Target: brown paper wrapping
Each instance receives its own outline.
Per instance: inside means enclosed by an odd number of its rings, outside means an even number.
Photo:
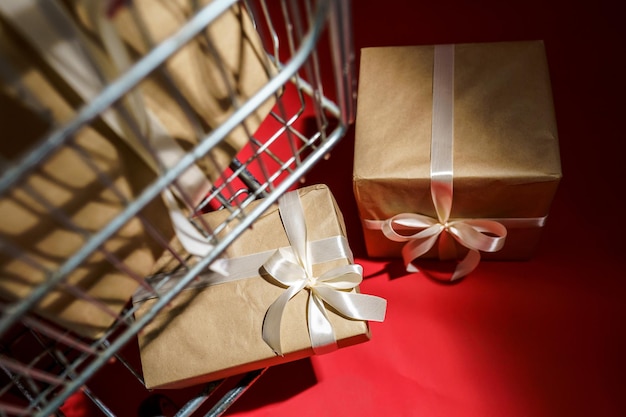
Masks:
[[[557,131],[546,55],[542,41],[459,44],[455,46],[454,123],[454,191],[451,218],[529,218],[546,216],[561,177],[561,171]],[[404,212],[436,216],[430,193],[430,154],[432,103],[433,46],[363,48],[361,56],[353,179],[354,192],[361,220],[383,220]],[[541,228],[509,229],[504,248],[500,252],[482,254],[484,259],[521,260],[532,256],[541,235]],[[368,255],[374,257],[399,257],[402,244],[389,241],[380,232],[363,228]]]
[[[270,305],[285,289],[270,283],[260,276],[196,289],[183,290],[138,336],[144,377],[147,388],[178,388],[225,377],[313,355],[308,334],[306,312],[307,293],[302,291],[288,303],[283,319],[281,336],[284,357],[276,356],[271,349],[262,339],[261,332],[264,315]],[[312,241],[335,236],[346,236],[342,215],[329,189],[323,185],[314,185],[299,190],[305,214],[308,238]],[[226,256],[232,258],[289,246],[276,205],[274,205],[248,230],[227,249]],[[367,322],[345,319],[329,310],[329,316],[340,347],[367,341],[370,337]],[[315,273],[321,273],[333,267],[348,264],[349,260],[343,259],[315,266]],[[211,225],[220,224],[229,213],[215,212],[203,216]],[[136,314],[140,316],[155,303],[155,298],[139,304]]]
[[[91,233],[99,231],[126,207],[123,199],[132,200],[154,177],[154,173],[103,122],[96,122],[94,128],[86,127],[76,135],[75,142],[120,191],[121,197],[108,190],[82,156],[67,147],[61,149],[8,195],[0,199],[1,234],[16,247],[0,253],[0,297],[12,301],[23,298],[45,280],[45,273],[32,265],[31,259],[53,272],[86,241],[80,233],[61,223],[51,212],[50,206],[67,213],[69,220]],[[166,64],[172,78],[199,118],[205,133],[211,131],[233,114],[234,108],[222,74],[233,88],[235,100],[242,104],[266,83],[273,70],[268,64],[261,42],[249,18],[240,6],[234,6],[211,25],[208,34],[214,42],[218,58],[211,57],[201,40],[196,39],[180,49]],[[10,159],[26,151],[56,123],[68,122],[82,103],[60,74],[55,74],[22,37],[4,22],[0,22],[0,56],[16,67],[19,81],[32,92],[48,114],[24,104],[23,99],[12,86],[0,85],[0,109],[6,139],[0,146],[1,155]],[[94,301],[78,299],[60,287],[51,292],[36,306],[36,312],[54,322],[89,338],[97,338],[112,324],[137,287],[137,282],[111,265],[101,253],[96,253],[70,274],[66,282],[86,292]],[[153,112],[183,149],[189,149],[198,143],[197,134],[163,80],[155,73],[140,84],[147,108]],[[162,251],[138,219],[133,219],[105,244],[105,248],[139,277],[149,275]],[[158,43],[181,27],[191,15],[190,2],[142,1],[132,2],[145,21],[154,43]],[[214,181],[248,140],[247,131],[240,125],[199,164],[209,178]],[[122,7],[115,16],[116,27],[138,57],[148,50],[126,8]],[[142,215],[167,242],[173,235],[167,212],[159,199],[143,210]],[[254,133],[273,105],[271,98],[244,121],[249,133]],[[109,77],[113,67],[95,41],[89,49]],[[67,3],[76,14],[76,23],[89,27],[80,1]],[[45,207],[24,191],[28,186],[46,199],[49,207]],[[101,302],[109,312],[98,307]]]
[[[276,70],[267,57],[261,40],[248,14],[241,6],[236,4],[209,25],[202,34],[183,46],[165,62],[165,67],[177,90],[189,104],[201,123],[205,134],[216,128],[229,118],[236,109],[233,103],[243,104],[267,83]],[[151,42],[156,45],[177,32],[195,13],[191,2],[183,0],[157,1],[151,0],[132,1],[132,6],[118,8],[112,18],[118,33],[138,58],[145,55],[150,49],[128,7],[133,7],[136,13],[144,24]],[[186,150],[193,148],[198,142],[197,135],[166,81],[157,71],[141,82],[140,86],[146,105],[163,124],[172,137]],[[197,162],[213,182],[217,179],[239,150],[243,148],[271,110],[275,102],[274,98],[270,98],[253,112],[203,159]],[[82,6],[82,0],[74,0],[77,19],[88,31],[92,30],[90,20]],[[216,57],[212,54],[206,44],[209,38],[215,49]],[[211,0],[198,1],[198,8],[208,4]]]
[[[84,156],[69,146],[64,146],[42,161],[41,165],[0,199],[0,234],[3,240],[3,249],[0,253],[0,298],[10,301],[25,298],[46,279],[46,273],[37,264],[51,272],[56,270],[85,243],[86,238],[57,215],[54,210],[87,233],[97,233],[126,207],[125,199],[131,199],[153,179],[153,174],[146,165],[117,138],[103,135],[108,131],[84,127],[75,136],[75,149],[81,149]],[[69,121],[75,114],[76,103],[54,76],[43,66],[41,61],[0,21],[0,55],[14,67],[18,81],[36,97],[29,102],[13,85],[0,84],[0,116],[4,140],[0,141],[0,154],[10,161],[31,148],[54,124]],[[69,274],[65,282],[80,289],[96,301],[77,298],[65,288],[57,287],[48,293],[34,309],[38,314],[85,337],[97,338],[112,324],[139,284],[115,267],[100,252],[96,252]],[[140,277],[147,276],[162,250],[148,235],[139,219],[133,219],[105,243],[104,247]],[[158,200],[142,211],[142,216],[167,238],[173,235],[167,212]],[[98,176],[108,177],[121,194],[115,194]],[[101,173],[96,172],[86,161],[93,163]],[[97,302],[107,307],[109,313],[98,307]]]

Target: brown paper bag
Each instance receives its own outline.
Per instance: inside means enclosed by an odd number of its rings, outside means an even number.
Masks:
[[[313,355],[307,327],[307,296],[305,291],[298,293],[287,305],[282,324],[282,348],[285,356],[277,356],[262,338],[262,325],[267,309],[285,290],[260,276],[257,269],[256,275],[250,278],[197,288],[184,290],[148,324],[142,333],[138,335],[144,379],[148,388],[176,388],[213,380]],[[303,187],[299,192],[305,215],[309,242],[337,236],[346,236],[343,218],[329,189],[322,185]],[[248,230],[227,249],[227,257],[231,259],[290,246],[275,204]],[[369,329],[366,321],[345,319],[332,311],[327,310],[340,348],[369,340]],[[317,275],[336,266],[349,264],[349,260],[345,258],[313,266]],[[157,300],[148,299],[143,301],[135,300],[136,316],[142,316]],[[221,224],[229,213],[222,211],[204,215],[204,219],[213,225]]]
[[[34,172],[27,180],[0,201],[0,214],[7,219],[15,219],[0,230],[14,247],[2,254],[2,296],[10,300],[24,298],[45,279],[47,270],[54,271],[85,242],[80,232],[67,225],[76,222],[90,232],[98,232],[126,206],[126,200],[136,195],[154,178],[154,174],[107,125],[98,120],[94,128],[85,128],[76,135],[75,142],[85,155],[65,147],[42,164],[41,171]],[[200,119],[205,134],[230,117],[234,109],[225,81],[216,79],[220,66],[224,64],[226,78],[235,91],[234,98],[242,103],[267,82],[270,72],[261,43],[247,15],[238,7],[234,7],[211,26],[211,31],[220,31],[216,41],[217,57],[208,56],[201,40],[196,40],[183,48],[166,64],[175,82]],[[71,273],[65,286],[50,292],[39,304],[36,311],[51,320],[87,337],[96,338],[111,325],[138,285],[127,273],[139,279],[147,274],[161,250],[149,236],[139,220],[134,219],[106,244],[106,249],[131,270],[121,272],[104,259],[104,253],[94,255]],[[13,27],[3,26],[2,57],[18,67],[18,77],[51,112],[50,120],[43,120],[37,109],[23,108],[22,98],[6,86],[2,87],[5,129],[19,133],[20,140],[3,140],[2,155],[11,158],[30,148],[52,124],[70,120],[81,103],[78,93],[71,89],[63,74],[54,73]],[[163,81],[155,74],[140,84],[147,108],[154,112],[184,150],[197,145],[198,135]],[[135,2],[142,10],[156,43],[185,23],[190,14],[186,3]],[[248,139],[241,125],[201,163],[207,176],[214,180]],[[143,211],[143,216],[167,242],[173,236],[167,212],[159,200]],[[133,23],[129,22],[128,11],[123,8],[117,15],[117,26],[139,56],[149,49],[141,41]],[[274,100],[268,100],[244,121],[249,133],[253,133],[272,107]],[[103,51],[95,43],[88,48],[107,73],[111,68]],[[100,180],[102,176],[111,178],[119,194],[114,193]],[[68,212],[65,220],[59,220],[50,209]],[[90,160],[96,161],[101,173],[97,174],[89,165]],[[74,285],[87,293],[76,299]],[[44,195],[44,205],[35,200],[40,193]]]
[[[561,177],[558,138],[548,68],[543,43],[539,41],[455,45],[454,90],[454,157],[452,218],[530,219],[546,217]],[[367,48],[362,50],[360,72],[353,179],[354,192],[361,220],[384,220],[401,213],[418,213],[437,218],[430,193],[430,152],[433,98],[433,46]],[[484,259],[527,259],[534,253],[541,233],[541,227],[522,228],[510,226],[503,249],[497,252],[482,254]],[[375,257],[398,257],[404,244],[390,241],[379,231],[363,227],[368,255]],[[437,256],[436,247],[427,256]]]
[[[261,40],[246,10],[236,3],[190,42],[181,46],[179,50],[167,60],[164,66],[175,85],[176,93],[181,95],[188,103],[201,124],[204,134],[209,133],[228,119],[238,107],[242,105],[263,87],[277,71],[267,57]],[[140,0],[114,11],[112,19],[119,34],[137,59],[143,57],[150,49],[181,29],[195,13],[191,2],[184,0],[165,1],[161,0]],[[157,71],[144,80],[140,85],[147,108],[151,110],[181,147],[186,150],[193,148],[200,139],[162,74]],[[273,96],[256,109],[203,159],[198,162],[212,182],[217,179],[239,150],[243,148],[270,112],[275,102]],[[76,20],[88,31],[97,33],[81,1],[75,0]],[[152,45],[147,43],[130,11],[131,6],[144,24]],[[198,1],[199,8],[209,4],[210,0]]]
[[[39,167],[0,198],[0,234],[3,244],[0,253],[0,298],[10,301],[26,298],[70,257],[83,246],[89,234],[98,232],[126,207],[127,201],[133,198],[154,178],[153,172],[118,138],[100,124],[98,130],[88,126],[78,131],[70,145],[63,146],[43,159]],[[34,308],[42,316],[83,336],[96,339],[115,321],[139,284],[129,276],[129,272],[141,278],[148,274],[162,250],[150,236],[139,219],[133,218],[105,243],[102,251],[96,251],[70,273],[62,283],[51,290]],[[25,43],[0,21],[0,55],[15,71],[13,83],[0,83],[0,117],[3,128],[3,139],[0,143],[0,154],[10,161],[32,148],[54,125],[66,122],[72,118],[79,103],[72,101],[73,97]],[[164,239],[171,239],[172,233],[167,212],[158,199],[140,213]],[[32,94],[40,107],[31,106],[19,92],[21,86]],[[111,264],[112,257],[127,266],[128,271],[122,271]]]

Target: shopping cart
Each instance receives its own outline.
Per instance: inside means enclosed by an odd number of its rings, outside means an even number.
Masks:
[[[54,128],[26,152],[14,157],[1,155],[0,200],[14,194],[32,173],[38,173],[61,149],[68,148],[84,159],[102,185],[117,193],[114,186],[73,140],[76,133],[101,121],[101,117],[113,108],[121,112],[119,104],[147,77],[165,72],[166,63],[185,45],[205,34],[222,14],[237,7],[249,14],[273,68],[270,79],[245,102],[230,102],[235,111],[218,125],[201,133],[195,147],[188,149],[180,160],[168,167],[125,203],[124,208],[101,228],[83,234],[84,240],[74,253],[58,262],[58,268],[51,270],[31,262],[45,271],[45,279],[20,298],[0,300],[0,416],[27,415],[40,416],[63,415],[63,404],[78,394],[90,399],[104,415],[127,415],[135,411],[115,409],[91,385],[94,376],[115,369],[111,390],[127,377],[143,383],[136,357],[124,357],[125,348],[136,342],[137,334],[179,293],[187,287],[198,273],[214,265],[224,250],[258,219],[282,194],[295,187],[316,163],[327,156],[353,121],[355,93],[349,2],[344,0],[288,0],[266,2],[262,0],[215,0],[195,10],[175,33],[152,47],[119,76],[109,82],[67,122]],[[94,340],[60,326],[39,314],[37,307],[47,295],[60,289],[70,296],[94,303],[99,310],[106,307],[67,284],[67,277],[95,254],[101,252],[119,273],[132,274],[132,269],[114,256],[106,257],[107,243],[128,223],[139,219],[148,230],[151,226],[142,215],[144,209],[162,196],[163,191],[175,185],[187,169],[210,153],[235,129],[241,129],[248,117],[270,99],[275,100],[271,112],[256,131],[246,130],[246,143],[227,167],[211,180],[211,189],[200,203],[186,211],[192,222],[196,213],[227,209],[231,214],[223,224],[209,231],[202,222],[192,223],[211,245],[211,250],[201,257],[178,256],[179,281],[166,291],[155,292],[159,298],[150,310],[138,318],[131,303],[126,304],[111,326]],[[176,415],[221,415],[265,370],[258,370],[245,375],[211,383],[185,391],[187,397]],[[29,262],[20,243],[3,234],[0,238],[0,260],[17,259]],[[193,118],[187,110],[188,104],[178,95],[174,81],[171,92],[184,115]],[[152,237],[167,251],[170,243],[153,230]],[[26,187],[26,193],[44,204],[46,199]],[[10,70],[10,61],[1,56],[4,75]],[[54,207],[55,213],[67,222],[68,216]],[[247,209],[252,201],[262,201],[252,209]],[[82,225],[64,224],[79,231]],[[11,223],[11,218],[1,217],[0,222]],[[28,97],[28,91],[21,91],[22,97]]]

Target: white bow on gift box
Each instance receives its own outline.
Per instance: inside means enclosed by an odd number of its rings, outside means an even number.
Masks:
[[[278,354],[282,354],[280,334],[281,319],[288,301],[301,291],[305,290],[309,292],[307,319],[311,344],[316,354],[328,352],[337,348],[334,332],[327,315],[325,304],[329,305],[342,315],[350,319],[361,320],[384,321],[386,309],[386,300],[375,296],[357,293],[355,289],[362,282],[362,267],[353,263],[331,269],[318,276],[313,275],[314,251],[307,239],[306,227],[303,209],[297,192],[290,192],[282,196],[279,201],[279,211],[291,248],[279,248],[263,265],[264,270],[279,283],[288,288],[268,308],[263,324],[263,340]],[[342,254],[352,262],[352,257],[345,239],[333,239],[329,244],[322,246],[320,252]]]

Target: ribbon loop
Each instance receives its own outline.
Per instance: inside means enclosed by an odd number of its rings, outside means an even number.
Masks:
[[[335,268],[323,274],[317,278],[317,282],[321,285],[323,285],[342,290],[349,290],[354,288],[362,282],[362,267],[359,265],[350,264]]]
[[[406,242],[415,239],[420,239],[440,233],[441,229],[441,225],[434,219],[430,217],[418,214],[410,213],[401,213],[383,222],[381,228],[384,235],[390,240],[398,242]],[[415,234],[409,235],[399,233],[408,230],[418,230]]]
[[[473,250],[488,252],[494,252],[498,251],[503,247],[507,233],[506,228],[501,224],[497,222],[487,220],[476,219],[472,220],[464,220],[451,223],[448,230],[455,239],[465,246]]]
[[[283,285],[287,287],[306,280],[308,276],[293,254],[293,252],[279,248],[263,265],[263,266],[267,273]]]
[[[282,317],[288,301],[304,289],[308,290],[308,304],[307,319],[311,346],[316,354],[322,354],[337,348],[336,338],[327,313],[326,304],[348,319],[362,320],[383,321],[386,309],[386,300],[379,297],[357,293],[355,288],[362,282],[362,266],[353,264],[335,267],[317,277],[312,274],[313,261],[306,238],[306,226],[304,212],[297,191],[285,193],[278,201],[280,215],[292,250],[279,249],[263,263],[263,267],[270,276],[287,288],[269,307],[264,318],[262,331],[263,339],[277,355],[282,355],[280,329]]]

